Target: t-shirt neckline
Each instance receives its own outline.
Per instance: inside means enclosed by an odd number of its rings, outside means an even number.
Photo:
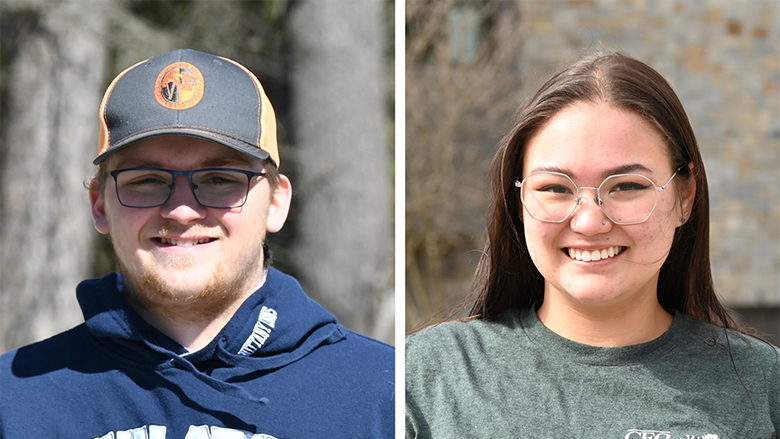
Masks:
[[[618,347],[601,347],[584,344],[562,337],[545,326],[539,319],[536,312],[536,307],[521,309],[519,317],[521,326],[525,335],[533,345],[538,348],[546,355],[554,356],[563,361],[605,366],[621,366],[646,363],[662,356],[679,343],[684,331],[685,317],[682,313],[672,311],[674,318],[672,325],[665,333],[653,340],[640,344]]]

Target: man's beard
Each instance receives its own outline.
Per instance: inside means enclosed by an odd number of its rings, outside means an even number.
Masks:
[[[201,285],[187,288],[178,288],[165,281],[169,278],[152,264],[135,263],[133,269],[128,269],[124,262],[120,260],[123,276],[125,298],[132,304],[166,319],[183,323],[211,320],[227,312],[234,312],[253,291],[248,291],[260,285],[249,284],[258,278],[257,271],[262,269],[263,252],[262,243],[250,253],[243,260],[235,273],[231,274],[220,260],[214,268],[209,279]],[[190,257],[174,256],[161,263],[173,268],[186,268],[196,263],[195,258]]]

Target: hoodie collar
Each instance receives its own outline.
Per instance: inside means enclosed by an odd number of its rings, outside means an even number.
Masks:
[[[233,394],[237,397],[263,403],[264,398],[254,398],[242,389],[227,382],[215,379],[198,369],[197,364],[217,360],[234,369],[235,376],[282,367],[307,355],[320,345],[336,343],[345,337],[345,332],[334,316],[305,294],[295,279],[272,268],[268,272],[265,283],[243,303],[220,333],[203,349],[191,354],[181,345],[152,326],[131,308],[117,287],[117,273],[112,273],[102,278],[82,282],[77,289],[77,296],[89,331],[99,343],[130,364],[154,364],[162,367],[177,365],[191,372],[198,379],[218,390]]]
[[[192,362],[208,360],[216,357],[229,364],[246,366],[256,370],[278,368],[297,360],[306,355],[321,344],[332,344],[344,338],[344,329],[339,325],[335,316],[305,294],[295,279],[271,268],[262,287],[246,300],[219,334],[208,346],[187,356]]]

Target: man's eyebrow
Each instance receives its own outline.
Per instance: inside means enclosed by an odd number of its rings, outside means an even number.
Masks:
[[[133,157],[129,158],[118,160],[114,167],[117,169],[122,169],[142,167],[161,167],[161,163],[152,160]]]
[[[235,166],[240,165],[251,166],[253,163],[253,159],[245,158],[242,154],[241,156],[229,157],[215,157],[205,161],[201,163],[201,167],[205,168],[210,167],[216,167]]]
[[[198,169],[207,168],[227,167],[236,166],[246,166],[251,167],[253,163],[251,159],[240,157],[214,157],[201,162],[197,167]],[[148,158],[143,158],[133,157],[131,158],[123,159],[116,164],[116,169],[122,169],[142,167],[149,167],[164,168],[163,163],[161,161]]]

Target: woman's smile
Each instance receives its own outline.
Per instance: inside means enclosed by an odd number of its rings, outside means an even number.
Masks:
[[[564,250],[570,258],[578,261],[589,262],[596,262],[601,260],[605,260],[613,258],[621,253],[626,248],[621,246],[611,246],[605,248],[589,250],[577,248],[565,248]]]

